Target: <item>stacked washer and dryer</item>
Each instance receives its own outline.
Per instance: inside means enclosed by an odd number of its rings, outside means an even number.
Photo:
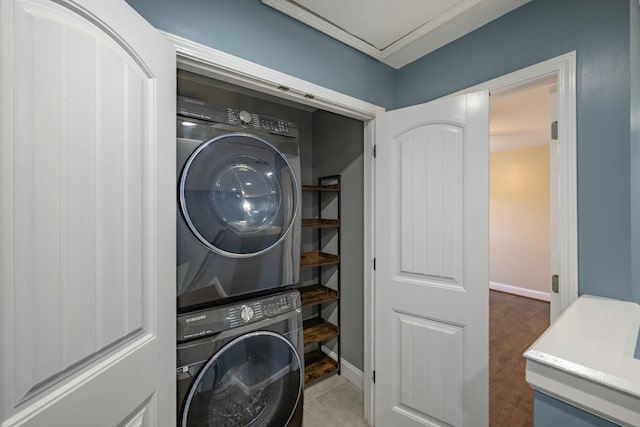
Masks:
[[[294,427],[302,425],[302,413],[304,372],[303,337],[300,297],[298,292],[288,287],[298,282],[300,254],[300,165],[297,127],[294,123],[241,111],[186,97],[178,97],[177,138],[178,209],[177,216],[177,339],[178,425],[182,427],[237,426]]]

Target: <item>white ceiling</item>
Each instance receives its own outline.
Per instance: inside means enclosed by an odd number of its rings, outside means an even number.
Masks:
[[[538,145],[548,144],[550,139],[550,94],[556,83],[546,83],[541,85],[519,89],[496,95],[492,94],[490,98],[490,148],[492,152],[521,148]]]
[[[509,12],[532,0],[321,0],[260,0],[264,3],[345,43],[395,68],[399,68]]]

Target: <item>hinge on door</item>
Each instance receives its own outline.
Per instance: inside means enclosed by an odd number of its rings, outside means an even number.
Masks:
[[[553,140],[557,140],[558,138],[558,121],[554,121],[551,125],[551,137]]]
[[[555,293],[559,293],[559,275],[555,274],[552,277],[552,291]]]
[[[376,157],[376,145],[373,146],[373,150],[372,154],[375,159]]]
[[[373,373],[373,377],[372,380],[373,378],[373,382],[375,385],[376,376],[376,372],[374,369]]]

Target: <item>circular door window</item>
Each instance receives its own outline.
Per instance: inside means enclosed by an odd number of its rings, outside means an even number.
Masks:
[[[281,427],[287,425],[297,407],[302,392],[303,380],[300,359],[295,349],[287,339],[276,333],[259,331],[251,333],[233,340],[216,353],[205,365],[199,373],[189,391],[184,407],[181,419],[181,427],[232,427]]]
[[[291,229],[297,211],[298,195],[296,178],[286,158],[269,143],[253,135],[236,133],[219,136],[202,144],[191,155],[185,165],[180,182],[180,202],[182,211],[188,225],[195,236],[208,248],[220,254],[236,257],[245,257],[259,254],[269,249],[281,241]]]

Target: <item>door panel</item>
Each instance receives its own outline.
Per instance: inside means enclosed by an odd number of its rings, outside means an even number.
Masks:
[[[400,401],[402,408],[397,411],[406,411],[407,415],[420,419],[424,425],[463,425],[461,413],[457,408],[462,406],[463,375],[464,329],[459,326],[399,313],[397,313],[397,333],[400,341],[397,347],[400,351],[401,375],[395,380],[400,391]]]
[[[157,416],[147,410],[153,406],[173,419],[174,304],[175,189],[172,172],[175,162],[175,54],[169,44],[123,2],[86,0],[70,3],[39,0],[2,2],[0,32],[2,101],[0,157],[0,235],[0,295],[2,303],[1,358],[2,397],[0,417],[8,425],[115,425],[126,419],[135,423]],[[137,419],[131,416],[143,408],[148,408]]]
[[[449,125],[431,123],[420,126],[396,138],[399,150],[401,178],[398,190],[402,195],[400,216],[402,233],[401,246],[401,268],[403,273],[416,274],[427,280],[433,280],[437,283],[458,286],[463,283],[461,254],[462,246],[462,175],[462,146],[463,134],[462,129]],[[437,205],[442,208],[434,209]]]
[[[478,93],[388,112],[377,118],[376,199],[376,318],[375,348],[376,374],[376,424],[386,426],[481,426],[488,424],[488,94]]]

